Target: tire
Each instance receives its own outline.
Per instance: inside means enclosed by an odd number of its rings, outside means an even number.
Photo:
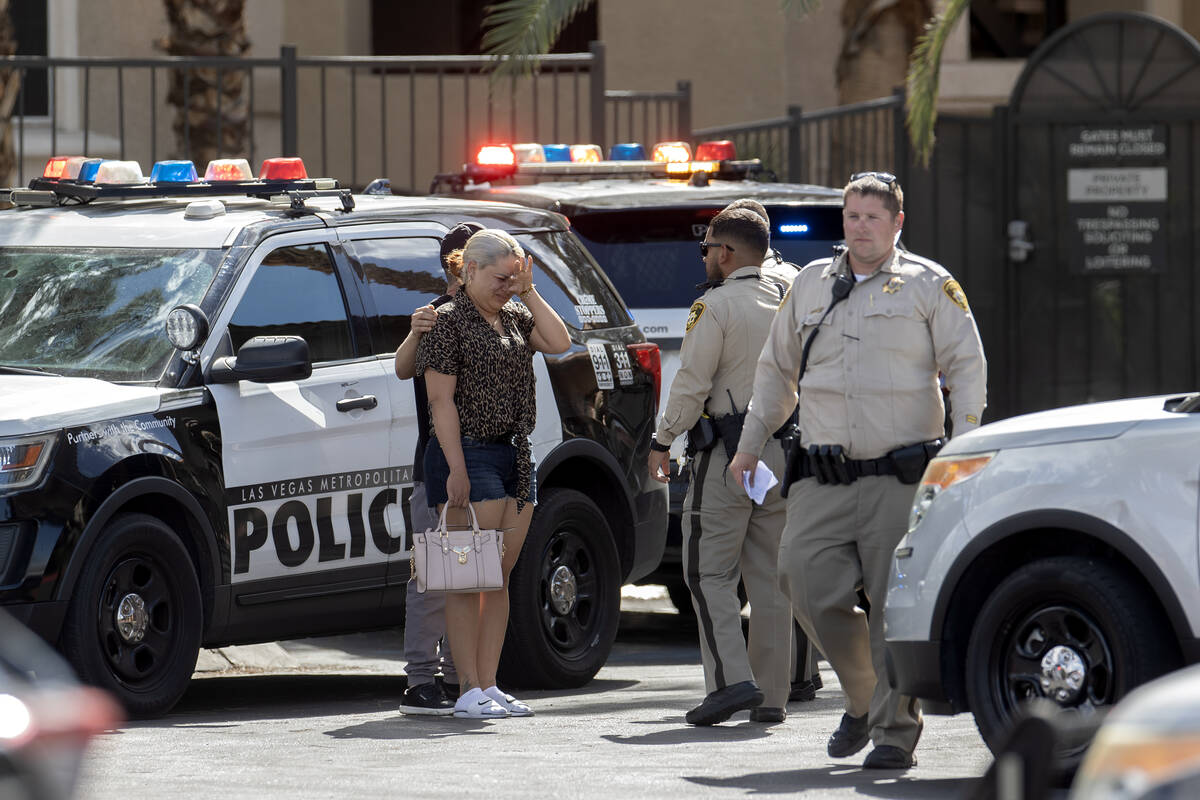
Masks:
[[[1104,711],[1135,687],[1178,666],[1179,657],[1161,611],[1130,578],[1111,565],[1086,557],[1053,557],[1029,563],[1004,580],[987,599],[970,635],[966,663],[966,697],[984,741],[995,754],[1016,722],[1025,714],[1027,704],[1051,701],[1058,707],[1062,731],[1093,729]],[[1054,755],[1056,769],[1065,774],[1077,767],[1088,742],[1078,736],[1061,738]],[[1056,654],[1065,658],[1064,667],[1082,667],[1082,677],[1057,676],[1042,667],[1042,660]]]
[[[578,688],[591,680],[608,659],[619,622],[621,573],[614,537],[602,512],[590,498],[578,491],[562,488],[545,490],[537,506],[523,550],[510,576],[510,621],[497,675],[502,684],[516,688]]]
[[[90,553],[70,601],[62,638],[63,651],[83,681],[111,692],[131,717],[157,717],[170,710],[186,690],[196,664],[201,637],[202,603],[196,571],[184,545],[170,528],[153,516],[133,513],[118,515],[106,526]],[[122,609],[129,614],[124,625],[117,620]]]

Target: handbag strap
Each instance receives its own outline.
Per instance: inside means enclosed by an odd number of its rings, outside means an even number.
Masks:
[[[468,502],[468,510],[473,536],[474,549],[478,552],[482,549],[483,536],[483,532],[480,527],[477,517],[472,504]],[[449,503],[444,504],[440,515],[438,528],[436,532],[441,539],[441,544],[443,551],[447,551],[448,547],[446,539],[448,533],[447,516],[447,512],[449,508]]]

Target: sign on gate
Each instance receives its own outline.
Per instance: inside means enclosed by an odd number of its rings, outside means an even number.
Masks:
[[[1166,125],[1149,124],[1138,126],[1077,126],[1069,129],[1065,160],[1068,165],[1066,181],[1070,240],[1067,245],[1073,271],[1084,273],[1113,270],[1158,272],[1165,268],[1167,256],[1166,231],[1168,188],[1166,160],[1168,154]]]

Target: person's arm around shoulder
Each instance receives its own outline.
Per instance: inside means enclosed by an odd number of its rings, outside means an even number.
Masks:
[[[951,399],[954,435],[979,427],[986,402],[986,361],[976,323],[965,294],[958,282],[944,272],[934,276],[937,288],[929,325],[937,365],[944,375]]]
[[[533,329],[529,337],[529,342],[535,351],[552,354],[563,353],[571,347],[570,335],[561,318],[537,292],[532,281],[532,257],[527,255],[513,279],[516,293],[533,317]]]
[[[416,373],[415,367],[417,350],[422,336],[432,329],[437,320],[437,312],[433,305],[426,305],[416,309],[411,316],[410,331],[397,350],[395,356],[394,366],[397,377],[403,381],[414,377]]]

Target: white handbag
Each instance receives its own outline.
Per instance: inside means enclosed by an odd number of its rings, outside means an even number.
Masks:
[[[495,529],[480,529],[473,507],[468,504],[471,527],[465,530],[448,530],[446,520],[448,504],[443,507],[437,528],[414,534],[411,569],[417,584],[417,591],[466,592],[492,591],[503,588],[503,575],[501,561],[504,552],[503,531]]]

